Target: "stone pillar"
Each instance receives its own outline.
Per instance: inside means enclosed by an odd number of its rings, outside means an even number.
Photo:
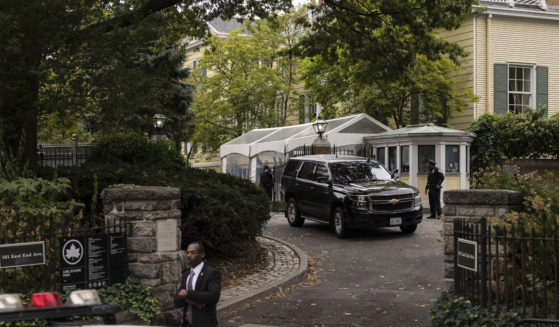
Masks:
[[[482,218],[487,217],[503,218],[506,213],[519,210],[523,200],[522,194],[518,191],[494,189],[476,189],[472,190],[447,190],[444,194],[445,207],[443,209],[443,234],[444,276],[445,280],[450,287],[454,280],[454,233],[453,224],[456,219],[463,219],[475,222]]]
[[[327,139],[323,137],[324,138],[317,138],[313,141],[312,146],[312,154],[331,154],[331,146]]]
[[[108,188],[103,191],[103,205],[106,223],[111,224],[115,218],[125,218],[128,224],[128,235],[127,240],[129,269],[131,274],[138,276],[143,284],[151,286],[151,291],[158,300],[162,313],[161,317],[156,317],[153,323],[157,325],[180,325],[182,321],[182,309],[175,309],[173,302],[173,297],[180,282],[182,272],[185,265],[185,252],[180,250],[181,235],[180,230],[181,213],[180,208],[180,189],[169,187],[156,187],[132,186],[134,187]],[[133,316],[127,315],[116,317],[121,321],[129,322],[134,320]]]

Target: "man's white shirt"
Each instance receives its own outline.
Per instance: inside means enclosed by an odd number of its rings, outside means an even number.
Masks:
[[[196,284],[198,277],[199,276],[204,265],[204,262],[199,263],[196,267],[192,268],[195,274],[192,276],[193,280],[192,281],[192,289],[190,290],[195,290]],[[188,290],[188,282],[191,277],[189,275],[186,281],[186,286],[185,286]]]

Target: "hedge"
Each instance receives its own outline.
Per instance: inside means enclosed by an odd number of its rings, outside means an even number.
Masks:
[[[494,165],[504,158],[510,159],[521,158],[537,159],[543,157],[559,157],[559,113],[545,119],[543,108],[535,111],[529,111],[523,115],[511,113],[502,115],[494,114],[485,114],[471,124],[470,130],[478,134],[472,143],[471,148],[472,172]]]

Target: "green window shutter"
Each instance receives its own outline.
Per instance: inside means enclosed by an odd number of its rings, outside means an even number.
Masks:
[[[508,112],[508,92],[507,88],[508,82],[508,64],[494,64],[494,112],[497,114],[504,114]]]
[[[536,108],[540,108],[542,106],[546,106],[545,113],[545,117],[547,117],[548,111],[547,107],[548,105],[548,67],[542,66],[537,66],[536,69]]]

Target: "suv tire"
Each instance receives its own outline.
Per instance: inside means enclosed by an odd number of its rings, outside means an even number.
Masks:
[[[349,233],[349,229],[348,228],[346,219],[343,210],[339,207],[337,207],[334,212],[333,214],[332,221],[333,228],[335,233],[338,238],[342,239],[347,237]]]
[[[297,227],[302,226],[304,222],[304,218],[301,218],[297,203],[295,199],[292,198],[288,200],[287,207],[287,219],[290,226]]]
[[[405,234],[410,234],[416,231],[417,227],[417,224],[412,224],[414,225],[401,225],[400,227],[401,231]]]

